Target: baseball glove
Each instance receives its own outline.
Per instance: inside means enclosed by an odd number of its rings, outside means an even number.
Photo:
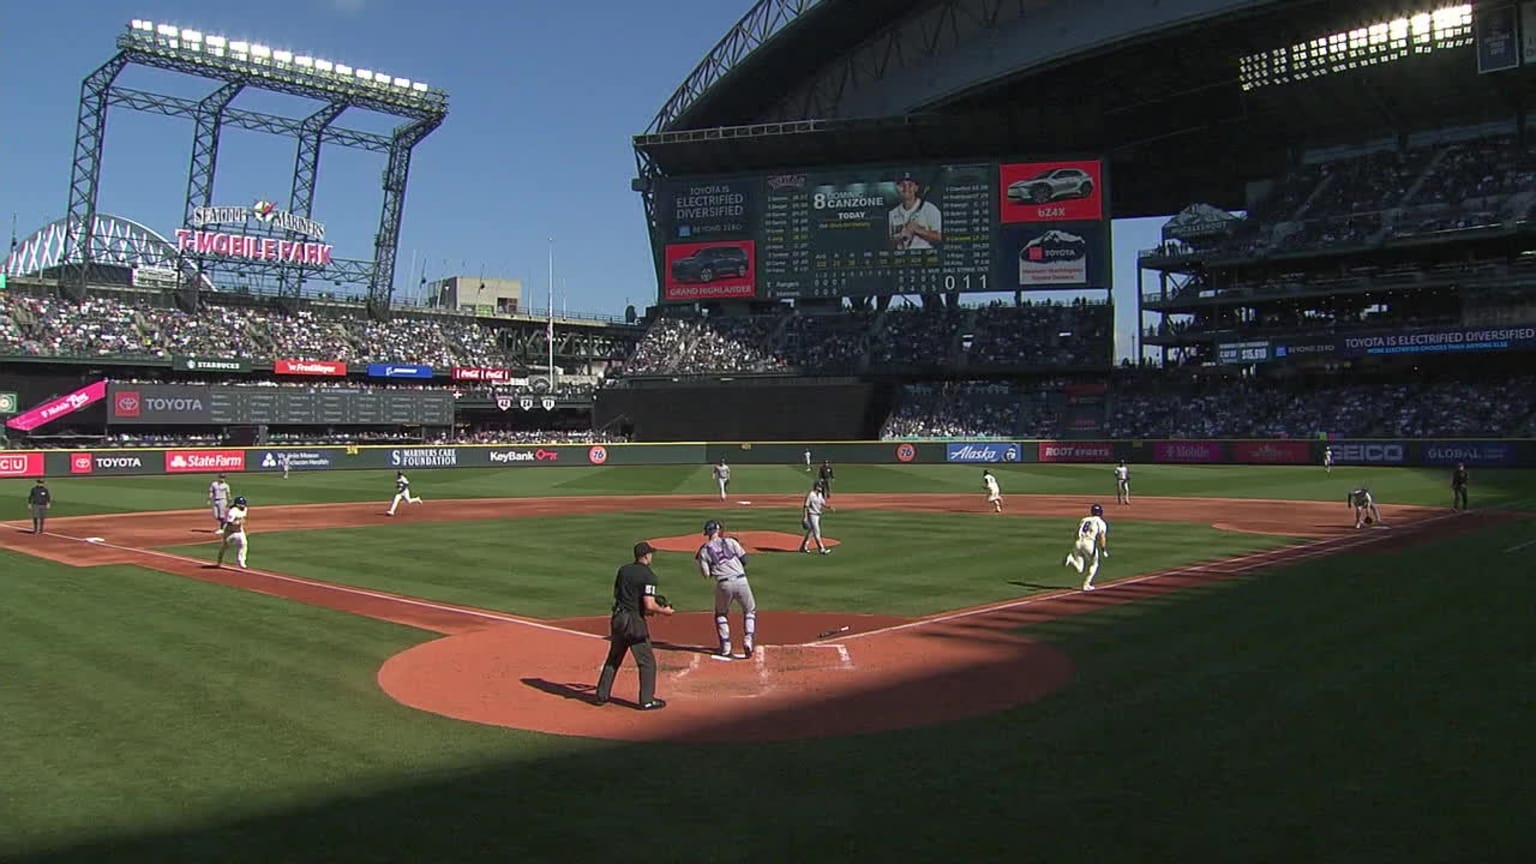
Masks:
[[[659,594],[654,595],[654,600],[659,607],[668,607],[670,604],[666,596],[658,593]]]
[[[1374,524],[1374,518],[1370,516],[1366,516],[1364,519],[1364,524],[1369,525]]]

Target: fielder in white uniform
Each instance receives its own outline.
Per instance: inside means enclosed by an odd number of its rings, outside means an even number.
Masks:
[[[805,470],[808,473],[812,471],[812,455],[811,450],[807,449],[803,454]]]
[[[727,465],[723,457],[718,464],[712,469],[712,475],[717,484],[720,500],[724,501],[727,497],[727,493],[730,477],[730,469]]]
[[[1331,447],[1325,447],[1323,458],[1323,464],[1325,468],[1325,472],[1331,474],[1331,470],[1333,463],[1333,453]]]
[[[288,479],[290,471],[290,458],[288,454],[284,453],[279,455],[279,460],[282,471],[282,475],[283,479]]]
[[[1360,487],[1351,491],[1347,498],[1347,505],[1353,506],[1355,513],[1355,528],[1359,529],[1369,523],[1382,523],[1382,517],[1369,490],[1365,487]]]
[[[825,484],[819,480],[813,486],[803,504],[802,526],[805,532],[799,550],[803,553],[810,553],[809,543],[814,538],[820,555],[830,554],[830,549],[826,547],[823,541],[820,524],[823,511],[831,508],[827,501]]]
[[[1101,505],[1095,503],[1090,509],[1090,515],[1080,520],[1073,550],[1067,556],[1063,566],[1071,566],[1080,574],[1085,574],[1085,580],[1082,586],[1082,590],[1089,591],[1094,589],[1093,581],[1099,568],[1101,557],[1107,558],[1109,554],[1107,547],[1107,525],[1102,518],[1103,509]]]
[[[224,474],[219,474],[209,487],[208,492],[208,502],[212,507],[212,514],[217,526],[216,531],[222,531],[227,519],[231,490]]]
[[[1129,470],[1122,459],[1113,471],[1116,483],[1116,489],[1117,503],[1124,504],[1130,504]]]
[[[238,567],[246,569],[248,548],[247,533],[248,508],[246,498],[242,496],[234,499],[234,506],[228,510],[222,527],[223,539],[216,561],[216,566],[223,566],[225,554],[232,546],[235,550]]]
[[[403,502],[412,504],[421,503],[422,499],[410,493],[410,482],[403,472],[397,471],[396,484],[396,493],[386,515],[394,516],[399,504]]]
[[[994,512],[1002,513],[1002,498],[997,480],[993,474],[988,470],[983,470],[983,480],[984,488],[987,494],[987,502],[993,505]]]

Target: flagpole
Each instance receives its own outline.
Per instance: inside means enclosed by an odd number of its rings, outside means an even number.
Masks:
[[[554,273],[553,238],[549,238],[549,273],[548,296],[548,320],[546,332],[546,338],[548,351],[547,364],[547,378],[549,385],[549,394],[553,397],[555,386],[554,347],[553,343],[554,333],[554,315],[553,310],[554,288]]]

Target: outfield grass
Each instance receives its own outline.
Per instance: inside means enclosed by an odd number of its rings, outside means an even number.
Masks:
[[[535,617],[567,617],[606,614],[614,571],[635,540],[694,533],[717,511],[683,509],[564,517],[429,523],[401,522],[375,526],[253,535],[250,562],[261,569]],[[1028,519],[979,514],[918,514],[879,510],[836,512],[825,517],[824,532],[842,543],[831,557],[763,552],[749,561],[754,594],[764,608],[906,615],[927,614],[1079,585],[1082,577],[1062,565],[1075,534],[1076,518]],[[1221,531],[1207,526],[1127,521],[1112,528],[1114,556],[1103,564],[1098,584],[1204,560],[1229,557],[1295,542],[1286,538]],[[660,552],[655,563],[663,591],[681,612],[712,609],[712,584],[700,579],[689,554]],[[799,511],[756,508],[731,512],[731,531],[797,529]],[[217,555],[218,545],[207,543],[167,550],[209,561]]]
[[[1328,558],[1033,626],[1024,635],[1052,642],[1074,658],[1075,682],[1042,702],[943,726],[831,740],[731,746],[635,745],[557,737],[458,722],[402,707],[380,691],[374,677],[385,658],[433,636],[417,630],[134,567],[69,568],[0,550],[0,860],[23,862],[587,861],[624,856],[696,861],[1384,861],[1526,861],[1533,753],[1522,742],[1532,705],[1527,556],[1503,550],[1536,538],[1531,521],[1403,551]],[[256,536],[253,561],[267,568],[535,615],[601,614],[615,558],[634,536],[696,532],[705,508],[509,522],[426,523]],[[826,529],[859,555],[761,555],[753,584],[768,607],[917,613],[1068,584],[1058,520],[854,511],[830,514]],[[1137,467],[1136,493],[1335,500],[1362,481],[1385,503],[1444,504],[1444,472],[1381,469],[1239,469]],[[434,498],[711,491],[706,468],[412,471],[416,491]],[[58,515],[200,507],[208,477],[57,479]],[[1105,577],[1176,563],[1202,544],[1229,543],[1235,553],[1281,540],[1190,526],[1120,522]],[[389,498],[388,472],[234,477],[254,505]],[[979,492],[979,468],[951,466],[839,467],[840,491]],[[1004,494],[1109,492],[1107,466],[999,466]],[[1474,504],[1536,500],[1536,471],[1474,473]],[[732,487],[746,494],[802,491],[806,474],[794,468],[739,466]],[[686,608],[704,608],[708,592],[669,587],[695,584],[683,555],[662,555],[663,586]],[[794,529],[792,511],[737,512],[732,527]],[[26,482],[0,483],[0,519],[22,519]],[[540,547],[551,541],[570,544],[557,559]]]

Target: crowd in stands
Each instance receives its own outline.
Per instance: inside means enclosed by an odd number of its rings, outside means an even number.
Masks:
[[[76,434],[39,438],[33,442],[40,448],[77,447],[97,449],[201,447],[274,447],[376,445],[427,445],[565,444],[618,443],[628,440],[620,434],[588,429],[525,429],[472,427],[464,426],[445,434],[420,435],[396,429],[325,430],[272,432],[256,442],[238,439],[227,433],[201,432],[173,433],[116,433],[105,435]]]
[[[903,386],[901,401],[882,426],[881,437],[886,440],[937,438],[1048,438],[1054,436],[1059,425],[1059,415],[1049,402],[1049,388],[1020,390],[1011,385],[980,381],[963,381]]]

